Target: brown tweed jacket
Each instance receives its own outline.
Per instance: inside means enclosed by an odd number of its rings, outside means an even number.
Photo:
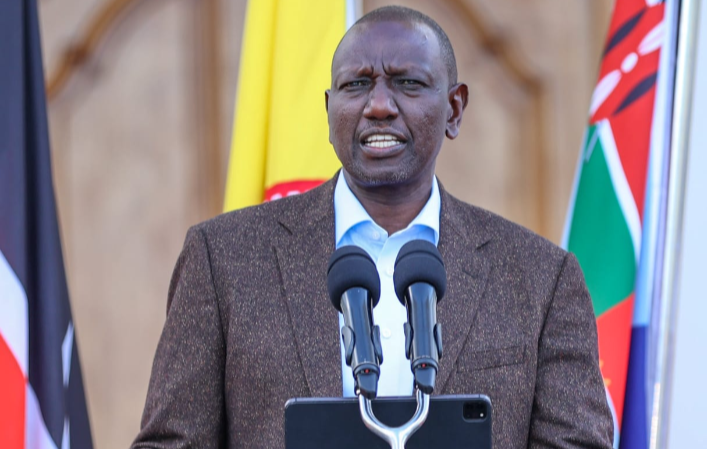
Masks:
[[[333,180],[307,193],[223,215],[190,229],[170,285],[166,322],[157,350],[140,432],[132,448],[283,448],[284,403],[291,397],[340,397],[342,390],[338,319],[326,293],[326,265],[334,247]],[[479,208],[464,204],[443,190],[439,247],[447,268],[449,289],[438,307],[438,320],[443,324],[445,352],[436,383],[440,394],[487,393],[494,406],[493,448],[611,448],[613,427],[598,364],[595,318],[582,274],[575,257],[527,230]]]

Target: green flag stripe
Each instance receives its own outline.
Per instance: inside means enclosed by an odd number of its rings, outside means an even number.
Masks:
[[[600,315],[626,298],[633,290],[636,271],[635,249],[632,236],[613,182],[605,147],[614,143],[606,141],[605,134],[600,132],[599,124],[591,126],[588,131],[583,154],[584,161],[577,189],[568,242],[568,250],[576,254],[586,277],[587,285],[592,296],[596,316]]]

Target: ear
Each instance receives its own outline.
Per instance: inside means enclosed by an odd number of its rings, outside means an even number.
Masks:
[[[467,105],[468,101],[468,86],[463,83],[458,83],[450,88],[448,94],[448,99],[451,109],[451,113],[446,124],[446,136],[450,139],[455,139],[458,135],[461,123],[463,112]]]
[[[325,108],[327,112],[327,120],[330,125],[330,123],[328,113],[328,106],[330,90],[328,89],[326,90],[325,91]],[[331,138],[331,128],[329,131],[329,142],[332,143]]]

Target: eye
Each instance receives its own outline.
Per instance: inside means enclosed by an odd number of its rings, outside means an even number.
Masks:
[[[400,85],[408,87],[419,87],[423,85],[423,83],[417,80],[413,79],[400,79],[398,82]]]
[[[364,87],[368,85],[368,80],[352,80],[354,81],[349,81],[342,84],[341,88],[344,89],[354,89]]]

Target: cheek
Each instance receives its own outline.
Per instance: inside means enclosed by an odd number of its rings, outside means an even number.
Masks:
[[[340,142],[343,141],[350,141],[352,138],[356,130],[358,122],[358,116],[357,109],[349,105],[340,104],[333,111],[330,107],[329,119],[329,123],[332,140]]]
[[[351,148],[358,121],[355,107],[349,103],[340,100],[330,102],[328,118],[329,122],[329,139],[339,160],[345,165],[352,159]]]
[[[444,136],[446,128],[446,118],[443,110],[438,107],[431,107],[429,108],[420,108],[419,111],[417,123],[418,128],[416,133],[419,139],[427,141],[433,141],[440,140]]]

